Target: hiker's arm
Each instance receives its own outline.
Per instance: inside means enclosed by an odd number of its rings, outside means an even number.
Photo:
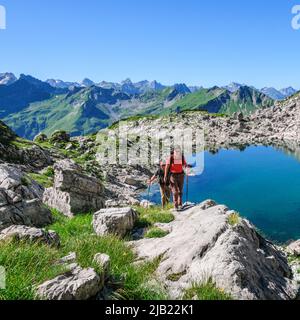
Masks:
[[[148,184],[152,184],[153,180],[154,182],[156,178],[155,174],[154,176],[152,176],[148,182]]]

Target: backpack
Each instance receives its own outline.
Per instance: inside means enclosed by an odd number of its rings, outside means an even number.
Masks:
[[[173,166],[174,162],[174,156],[172,153],[170,160],[170,161],[169,176],[171,174],[170,169],[172,164]],[[184,161],[185,163],[185,158],[183,154],[182,155],[182,164],[181,162],[182,166],[182,173],[184,173],[183,167]]]

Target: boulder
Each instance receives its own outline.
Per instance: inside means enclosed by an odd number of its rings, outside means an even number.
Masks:
[[[288,253],[296,256],[300,256],[300,240],[296,240],[298,241],[293,242],[290,244],[289,245],[286,249]]]
[[[49,206],[58,210],[67,216],[71,217],[75,215],[99,210],[104,207],[103,187],[99,180],[84,173],[82,168],[73,161],[68,159],[57,162],[54,166],[54,186],[45,190],[43,197],[43,201]]]
[[[131,177],[127,176],[126,178],[125,176],[124,182],[125,184],[135,187],[139,188],[143,186],[143,183],[142,182]]]
[[[47,244],[47,245],[59,247],[60,243],[60,241],[59,237],[56,232],[50,230],[48,231],[41,229],[30,227],[23,226],[19,225],[14,225],[5,229],[0,232],[0,241],[5,241],[13,239],[13,240],[22,241],[38,242]]]
[[[50,141],[52,143],[58,142],[56,143],[66,143],[70,141],[70,136],[67,132],[62,130],[57,130],[59,131],[55,131],[51,136]]]
[[[64,257],[59,260],[59,264],[65,264],[76,263],[76,261],[77,257],[76,252],[71,252],[66,256]]]
[[[40,299],[49,300],[87,300],[91,298],[96,296],[103,288],[103,284],[100,278],[95,271],[91,268],[83,269],[76,264],[72,264],[69,271],[64,274],[59,276],[40,285],[37,289],[37,295]]]
[[[147,210],[147,208],[151,208],[155,206],[155,204],[147,200],[143,200],[139,203],[142,208],[146,208]]]
[[[93,227],[96,234],[100,236],[111,234],[121,237],[124,237],[128,232],[132,230],[136,221],[137,221],[138,215],[131,207],[127,207],[125,208],[113,208],[103,209],[95,213],[93,217]]]
[[[23,149],[20,151],[23,163],[36,169],[41,169],[47,166],[52,165],[53,162],[50,155],[49,151],[45,150],[40,147],[36,145],[30,148]]]
[[[0,231],[7,228],[12,225],[22,225],[38,227],[38,228],[46,226],[52,222],[52,215],[49,209],[44,206],[41,200],[44,189],[39,184],[32,180],[24,173],[21,170],[18,166],[5,164],[0,164]]]
[[[46,134],[42,133],[41,133],[37,135],[36,135],[33,140],[35,143],[39,143],[47,141],[48,138]]]
[[[206,282],[211,279],[215,282],[217,287],[229,294],[235,299],[248,300],[286,300],[295,298],[298,289],[292,278],[292,274],[285,255],[276,247],[257,233],[256,229],[247,220],[241,219],[233,227],[229,222],[228,218],[232,213],[227,207],[220,205],[209,206],[205,203],[188,210],[181,215],[177,215],[175,220],[170,225],[170,233],[163,238],[155,239],[143,239],[132,243],[139,260],[151,260],[160,257],[161,261],[157,270],[158,276],[168,290],[172,298],[181,299],[187,289],[191,287],[193,283],[200,284]]]

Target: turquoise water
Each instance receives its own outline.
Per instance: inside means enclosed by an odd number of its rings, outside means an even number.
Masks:
[[[229,150],[220,150],[217,154],[205,153],[204,169],[203,173],[189,178],[189,201],[198,203],[207,199],[213,199],[220,204],[224,204],[230,208],[239,212],[242,216],[247,218],[266,236],[271,240],[282,243],[294,239],[300,239],[300,163],[296,157],[284,153],[271,147],[250,147],[243,151]],[[150,196],[152,201],[159,203],[160,198],[157,186],[152,188]],[[186,199],[186,191],[185,189],[184,202]]]

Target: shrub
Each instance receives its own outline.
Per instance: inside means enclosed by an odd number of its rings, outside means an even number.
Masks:
[[[240,216],[239,213],[233,213],[231,214],[230,214],[228,218],[228,222],[231,226],[235,226],[235,225],[239,224],[240,220]]]
[[[162,238],[166,236],[167,234],[168,236],[168,232],[156,227],[152,227],[154,228],[149,229],[146,234],[145,237],[146,238]]]
[[[194,284],[190,289],[186,290],[184,297],[184,299],[190,300],[194,298],[195,297],[199,300],[232,300],[232,297],[226,293],[221,289],[217,288],[215,284],[212,280],[213,279],[209,279],[206,283],[200,284]]]

